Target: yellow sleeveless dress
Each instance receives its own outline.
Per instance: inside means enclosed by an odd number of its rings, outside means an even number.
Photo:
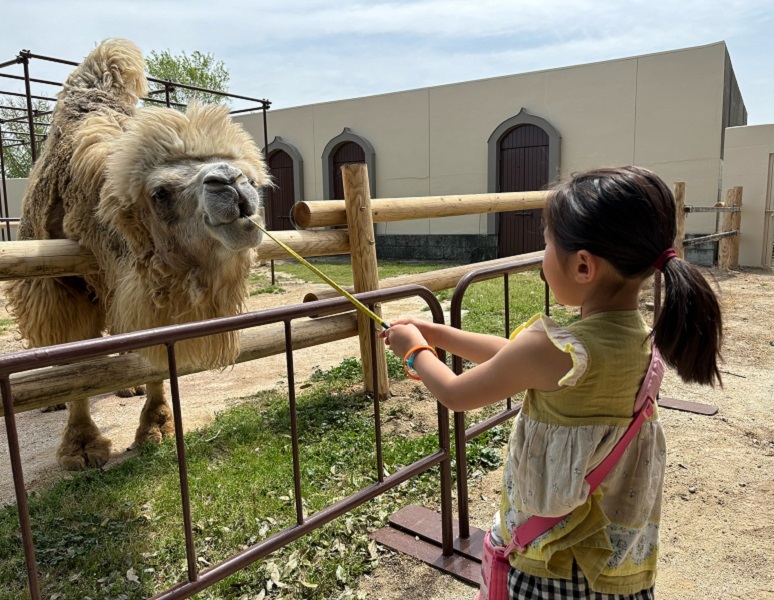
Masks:
[[[562,328],[543,315],[537,315],[514,332],[513,337],[526,328],[542,328],[557,347],[572,357],[573,367],[558,383],[565,387],[555,392],[527,391],[521,413],[516,418],[511,435],[505,467],[501,506],[492,526],[493,541],[508,544],[510,532],[532,515],[559,516],[570,513],[567,518],[530,544],[525,552],[510,554],[511,565],[520,571],[538,577],[570,579],[575,562],[595,592],[614,594],[631,594],[653,586],[656,573],[659,525],[666,452],[664,432],[656,411],[591,498],[584,477],[603,460],[624,433],[632,418],[635,397],[650,361],[649,329],[638,311],[617,311],[597,314]]]

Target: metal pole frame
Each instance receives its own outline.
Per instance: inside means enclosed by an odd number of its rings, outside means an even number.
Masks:
[[[289,409],[295,414],[295,382],[293,374],[293,348],[290,324],[291,320],[343,309],[350,304],[345,298],[335,298],[206,321],[171,326],[0,355],[0,386],[4,412],[31,597],[35,600],[41,598],[32,533],[26,497],[15,419],[11,375],[47,366],[53,366],[161,344],[166,345],[176,437],[176,442],[188,570],[188,579],[156,595],[155,599],[189,598],[278,549],[408,480],[438,465],[441,472],[441,496],[444,555],[453,553],[451,486],[451,459],[448,409],[438,404],[439,440],[438,450],[385,477],[381,447],[381,418],[377,389],[374,390],[374,421],[378,443],[375,447],[377,482],[305,518],[302,509],[301,487],[296,416],[291,417],[291,437],[294,448],[294,488],[296,496],[296,524],[253,545],[204,571],[198,572],[188,486],[181,402],[174,346],[179,341],[280,322],[284,323],[289,389]],[[369,306],[408,297],[419,297],[427,303],[435,323],[444,323],[443,310],[437,298],[425,287],[410,285],[357,294],[359,300]],[[372,356],[376,351],[377,337],[372,325],[370,338]]]

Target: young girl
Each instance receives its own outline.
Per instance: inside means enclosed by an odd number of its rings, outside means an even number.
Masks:
[[[717,364],[722,335],[720,308],[712,290],[696,267],[676,258],[672,248],[676,227],[674,198],[662,180],[645,168],[627,167],[592,170],[554,189],[544,209],[546,247],[542,271],[558,303],[581,307],[582,319],[564,328],[539,314],[518,329],[510,341],[411,319],[397,321],[381,335],[397,356],[412,358],[413,368],[433,395],[452,411],[477,409],[527,389],[521,413],[517,416],[509,442],[501,504],[490,533],[493,544],[506,546],[513,530],[531,516],[568,517],[520,551],[510,553],[509,597],[513,599],[552,598],[585,598],[602,599],[652,598],[656,572],[661,499],[666,455],[663,429],[656,413],[641,429],[607,478],[590,497],[584,477],[606,457],[632,420],[634,400],[649,365],[652,341],[684,381],[713,385],[721,380]],[[644,281],[653,275],[655,269],[663,270],[666,292],[662,311],[651,333],[638,310],[638,296]],[[478,364],[457,377],[424,346],[439,347]]]

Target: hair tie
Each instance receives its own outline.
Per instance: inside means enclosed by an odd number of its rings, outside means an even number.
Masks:
[[[654,262],[652,266],[657,270],[662,271],[667,262],[671,259],[677,257],[677,255],[674,249],[670,247],[662,252]]]

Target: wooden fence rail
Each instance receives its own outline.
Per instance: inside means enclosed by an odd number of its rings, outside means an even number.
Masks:
[[[738,266],[739,258],[739,247],[741,226],[742,187],[735,187],[727,189],[724,203],[709,207],[701,206],[685,206],[685,182],[676,182],[674,194],[676,203],[677,229],[675,249],[680,258],[684,258],[684,248],[719,242],[718,267],[723,270]],[[688,213],[709,213],[711,212],[723,214],[722,229],[712,234],[695,238],[685,239],[685,218]]]

